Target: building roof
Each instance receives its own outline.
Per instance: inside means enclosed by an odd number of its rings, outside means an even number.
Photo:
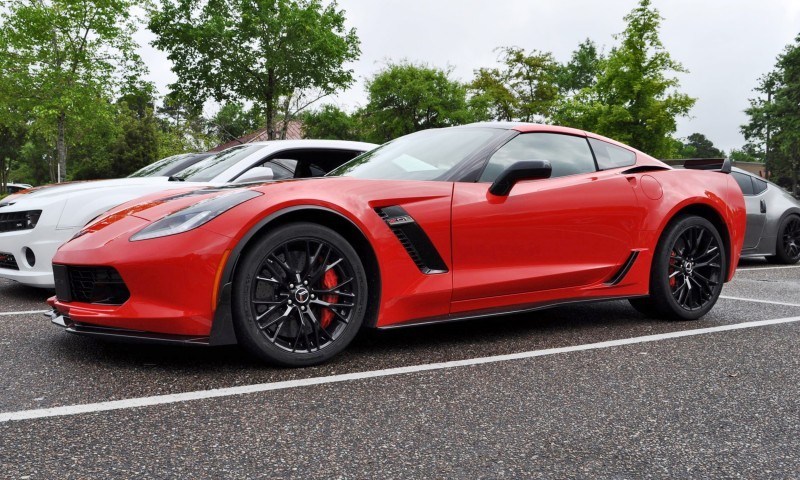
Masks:
[[[239,145],[268,140],[268,128],[263,128],[256,131],[233,140],[219,145],[208,151],[210,152],[217,152]],[[303,126],[302,122],[298,120],[293,120],[288,123],[286,136],[282,139],[291,140],[303,139],[302,125]]]

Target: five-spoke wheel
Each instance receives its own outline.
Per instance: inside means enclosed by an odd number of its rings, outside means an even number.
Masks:
[[[366,309],[367,287],[365,271],[357,253],[347,241],[333,230],[316,224],[299,223],[282,226],[259,240],[244,256],[241,266],[237,271],[234,288],[235,328],[240,342],[253,353],[274,363],[289,366],[305,366],[323,362],[347,346],[359,329]]]

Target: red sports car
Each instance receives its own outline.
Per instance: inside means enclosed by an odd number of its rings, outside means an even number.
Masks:
[[[346,347],[362,326],[387,328],[524,311],[571,302],[629,298],[635,309],[668,319],[698,319],[714,306],[724,282],[732,279],[742,246],[746,217],[742,191],[729,173],[730,163],[687,165],[693,169],[675,169],[618,142],[579,130],[546,125],[490,123],[419,132],[394,140],[341,166],[326,177],[178,191],[153,195],[118,207],[90,225],[60,249],[54,260],[56,296],[50,299],[53,321],[73,333],[136,340],[213,345],[238,343],[264,360],[287,366],[306,366],[326,361]]]

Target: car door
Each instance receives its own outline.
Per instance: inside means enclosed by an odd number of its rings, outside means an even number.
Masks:
[[[454,290],[452,312],[476,308],[469,300],[503,297],[507,300],[491,302],[492,306],[521,303],[525,293],[590,285],[609,279],[628,258],[635,243],[642,217],[632,187],[620,170],[598,171],[586,137],[552,133],[526,133],[513,138],[490,158],[479,181],[475,183],[455,183],[452,212]],[[508,196],[494,196],[488,191],[492,181],[514,161],[549,160],[554,168],[550,179],[517,182]]]
[[[763,194],[767,190],[754,182],[750,175],[739,172],[732,172],[732,175],[739,185],[744,196],[746,209],[747,219],[744,244],[743,249],[752,249],[757,247],[766,223],[767,205]],[[756,192],[758,187],[758,195]]]

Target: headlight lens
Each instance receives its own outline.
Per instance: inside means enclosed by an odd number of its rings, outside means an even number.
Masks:
[[[173,213],[152,223],[132,236],[130,241],[137,241],[162,237],[183,233],[196,228],[210,221],[230,209],[242,203],[262,195],[262,193],[251,190],[245,190],[214,197]]]
[[[36,227],[40,218],[42,212],[40,209],[35,211],[28,211],[25,216],[26,226],[28,229],[32,229]]]

